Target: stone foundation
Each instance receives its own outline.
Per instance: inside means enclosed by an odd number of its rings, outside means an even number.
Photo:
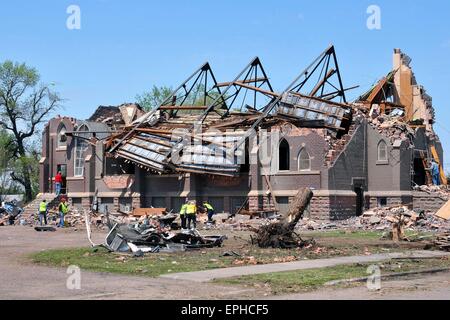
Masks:
[[[323,222],[347,219],[356,216],[356,193],[344,191],[338,191],[337,194],[331,194],[324,190],[313,191],[315,194],[307,210],[305,211],[304,216],[314,220]],[[386,207],[406,206],[417,211],[421,210],[430,211],[436,211],[444,205],[446,201],[435,196],[420,192],[399,192],[395,195],[381,193],[372,193],[366,192],[364,200],[364,209],[366,210],[378,207],[379,199],[386,200]],[[263,195],[258,196],[250,196],[248,199],[248,209],[251,211],[270,211],[275,209],[271,196]],[[148,207],[151,203],[151,197],[132,197],[132,208]],[[230,207],[230,197],[224,194],[224,211],[229,213]],[[119,210],[119,197],[113,198],[114,209]],[[83,198],[83,206],[90,205],[90,198]],[[288,197],[290,203],[294,199],[292,192]],[[171,203],[170,198],[166,198],[166,202]]]
[[[330,201],[329,197],[319,196],[314,196],[311,202],[309,210],[309,214],[305,215],[309,218],[316,220],[329,220],[330,210]]]
[[[309,213],[309,218],[319,221],[324,221],[343,220],[356,216],[356,193],[354,196],[349,194],[350,195],[340,195],[314,196],[311,202]],[[367,210],[379,207],[379,199],[383,197],[386,202],[386,207],[391,207],[406,206],[410,209],[417,211],[424,210],[428,212],[437,212],[448,200],[442,199],[435,195],[414,192],[414,193],[393,196],[389,195],[383,196],[382,194],[375,196],[370,196],[366,195],[364,201],[365,205],[364,209]]]
[[[265,196],[263,197],[262,198],[262,205],[264,206],[261,208],[265,211],[271,211],[276,209],[275,205],[272,200],[271,196]]]
[[[427,212],[435,212],[439,210],[448,200],[445,200],[438,197],[426,194],[422,194],[420,195],[415,195],[413,198],[413,210],[418,211],[423,210]]]
[[[249,207],[249,211],[254,211],[252,212],[258,211],[260,210],[259,205],[259,197],[255,196],[251,196],[253,197],[249,197],[248,203]]]

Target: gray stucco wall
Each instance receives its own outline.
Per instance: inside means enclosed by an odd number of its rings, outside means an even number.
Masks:
[[[399,147],[394,148],[390,141],[390,139],[369,126],[368,125],[367,136],[368,174],[368,189],[371,191],[392,191],[411,190],[411,178],[410,174],[411,164],[411,157],[408,143],[403,141]],[[378,145],[382,139],[387,145],[388,161],[384,162],[378,161]]]
[[[366,123],[361,123],[357,128],[349,142],[342,152],[338,157],[333,166],[329,169],[328,176],[329,181],[328,186],[328,190],[342,190],[353,191],[353,185],[354,179],[365,180],[367,188],[368,172],[367,150],[369,143],[366,130],[367,126]]]
[[[315,189],[319,189],[327,185],[328,179],[327,169],[324,166],[325,155],[328,149],[327,143],[324,138],[323,129],[303,129],[301,133],[293,131],[290,135],[285,136],[284,139],[288,142],[290,150],[290,171],[278,171],[277,157],[273,157],[271,165],[272,169],[270,180],[274,191],[283,191],[290,190],[295,191],[303,187],[307,187]],[[311,164],[311,171],[299,171],[299,154],[303,148],[309,153]],[[259,190],[266,190],[264,179]],[[278,152],[277,148],[273,148],[272,152]]]

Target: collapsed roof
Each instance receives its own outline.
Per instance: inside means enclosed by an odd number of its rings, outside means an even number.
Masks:
[[[242,148],[252,133],[259,128],[270,128],[274,125],[288,122],[300,127],[327,128],[330,135],[338,137],[347,131],[351,121],[351,108],[346,102],[345,91],[343,87],[334,47],[330,46],[281,93],[275,93],[259,58],[255,58],[230,82],[218,83],[209,64],[205,63],[190,76],[157,107],[134,122],[133,126],[126,127],[121,133],[112,136],[108,143],[109,152],[145,168],[159,173],[176,172],[194,172],[230,176],[238,175],[245,152]],[[312,78],[318,76],[317,82],[313,83]]]
[[[238,176],[247,156],[247,145],[251,136],[261,129],[269,129],[286,123],[301,128],[319,128],[325,131],[331,147],[355,125],[354,116],[371,117],[373,112],[372,106],[376,105],[381,107],[377,112],[397,117],[403,114],[393,111],[399,109],[404,110],[405,106],[398,101],[387,98],[396,93],[393,82],[398,70],[392,71],[369,91],[360,97],[356,103],[348,104],[346,98],[346,92],[358,86],[344,89],[334,47],[330,46],[304,70],[280,93],[275,92],[259,58],[254,58],[232,81],[218,83],[208,62],[202,65],[164,100],[159,106],[137,119],[118,133],[111,136],[107,143],[107,149],[110,154],[134,163],[141,167],[161,174],[173,172],[186,172],[230,176]],[[398,69],[405,68],[402,64]]]

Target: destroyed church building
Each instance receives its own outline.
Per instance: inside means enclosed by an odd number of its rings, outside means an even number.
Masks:
[[[433,130],[434,114],[431,98],[417,82],[410,65],[412,60],[398,49],[394,50],[393,69],[369,90],[353,102],[347,102],[346,93],[358,87],[345,88],[334,47],[330,46],[281,92],[274,90],[259,58],[255,58],[230,82],[218,82],[209,63],[204,64],[190,76],[159,105],[149,112],[144,112],[139,105],[131,104],[114,107],[101,107],[86,121],[65,117],[52,118],[44,129],[42,157],[40,164],[40,197],[54,193],[53,178],[59,170],[64,176],[63,190],[72,205],[88,208],[97,203],[100,208],[128,213],[137,208],[164,208],[177,212],[186,199],[210,202],[218,212],[247,212],[251,213],[286,212],[292,199],[301,187],[309,187],[315,192],[308,211],[311,218],[324,220],[342,219],[361,214],[365,209],[381,206],[405,205],[413,209],[434,210],[440,208],[445,201],[437,196],[421,191],[416,187],[430,183],[428,161],[433,158],[441,167],[441,183],[446,184],[443,168],[443,152],[439,139]],[[259,151],[263,138],[262,131],[277,138],[270,140],[267,158],[262,159]],[[249,143],[256,139],[257,144]]]

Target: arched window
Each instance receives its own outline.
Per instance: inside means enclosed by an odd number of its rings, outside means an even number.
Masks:
[[[66,128],[64,124],[61,124],[58,129],[57,136],[57,148],[66,147],[67,143]]]
[[[279,147],[279,170],[282,171],[286,171],[290,170],[290,150],[288,142],[284,139],[283,138],[280,142]]]
[[[87,138],[87,134],[85,134],[79,133],[75,139],[76,143],[75,143],[74,174],[75,177],[82,177],[84,174],[85,152],[87,150],[88,146],[86,140],[78,138],[80,136]],[[88,127],[86,125],[82,125],[77,131],[79,132],[88,131]]]
[[[302,148],[299,154],[298,159],[298,167],[299,171],[310,171],[311,169],[311,159],[309,154],[305,148]]]
[[[377,157],[378,161],[388,161],[388,156],[387,145],[385,141],[383,140],[381,140],[378,144],[377,153]]]

